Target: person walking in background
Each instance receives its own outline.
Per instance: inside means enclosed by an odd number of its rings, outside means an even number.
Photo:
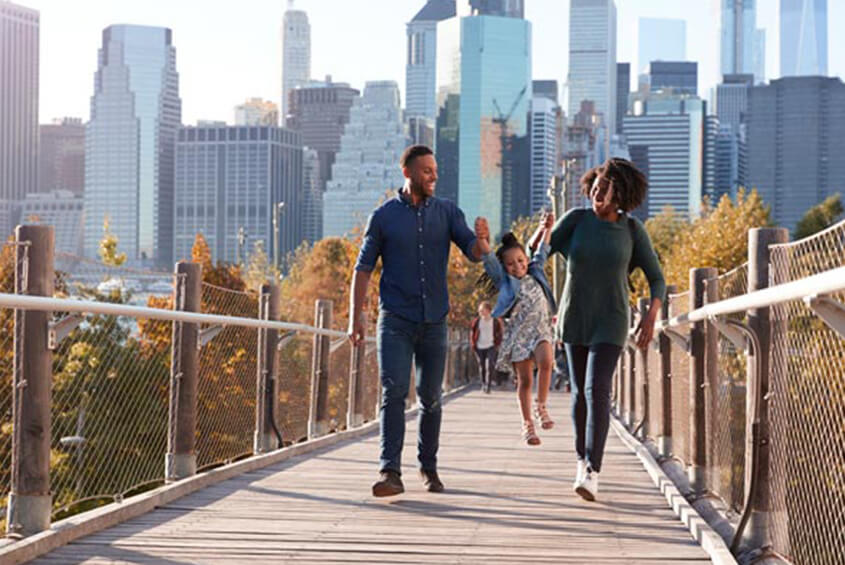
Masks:
[[[501,319],[492,317],[492,308],[489,302],[483,300],[478,306],[478,317],[474,318],[471,324],[470,340],[472,349],[475,354],[480,370],[483,392],[490,393],[491,381],[495,372],[497,352],[502,340],[503,326]]]
[[[574,490],[586,500],[595,500],[609,425],[611,378],[620,353],[627,340],[629,324],[629,296],[628,275],[635,268],[641,268],[648,280],[651,296],[650,310],[637,327],[636,341],[639,348],[645,348],[653,337],[654,326],[666,292],[666,285],[657,256],[642,222],[628,215],[645,199],[648,184],[644,175],[630,162],[624,159],[612,158],[589,171],[581,178],[581,190],[591,201],[591,208],[572,210],[562,217],[551,231],[551,253],[559,252],[567,259],[567,277],[558,317],[556,332],[565,344],[572,389],[572,417],[574,422],[577,463]]]
[[[499,290],[493,317],[509,317],[499,354],[498,365],[511,365],[517,376],[517,393],[522,419],[522,438],[529,445],[539,445],[541,441],[536,432],[532,418],[531,397],[534,363],[538,369],[538,394],[535,411],[543,429],[551,429],[554,425],[546,407],[554,358],[551,316],[555,309],[555,301],[544,272],[544,267],[549,251],[550,230],[554,221],[554,215],[545,214],[540,223],[543,235],[542,241],[530,262],[523,247],[512,233],[506,233],[498,250],[493,255],[488,241],[479,239],[487,280]]]
[[[380,449],[379,478],[372,486],[372,494],[378,497],[395,495],[404,491],[401,475],[401,459],[405,430],[405,402],[408,394],[412,361],[416,369],[416,393],[419,400],[418,455],[420,474],[424,486],[428,492],[440,492],[445,488],[437,473],[437,458],[441,420],[441,391],[447,351],[447,316],[449,304],[446,276],[451,242],[455,243],[468,259],[477,262],[482,258],[477,239],[490,237],[486,220],[476,220],[477,237],[466,225],[463,213],[453,202],[434,197],[437,175],[437,164],[431,149],[423,145],[413,145],[404,151],[399,162],[406,182],[396,196],[378,207],[370,216],[353,274],[350,295],[349,339],[354,345],[364,340],[363,305],[372,272],[380,256],[382,261],[377,330],[377,349],[382,395],[380,410]]]

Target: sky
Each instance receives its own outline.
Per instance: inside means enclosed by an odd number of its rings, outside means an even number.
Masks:
[[[287,0],[14,0],[41,12],[40,123],[67,116],[88,119],[102,29],[115,23],[165,26],[173,31],[184,123],[192,124],[199,120],[234,120],[234,106],[253,96],[279,102],[281,97],[281,23]],[[312,33],[312,77],[319,80],[328,75],[362,89],[366,80],[395,80],[404,92],[405,70],[405,25],[423,5],[425,0],[296,0],[295,7],[308,12]],[[640,17],[678,18],[687,20],[687,60],[699,61],[699,94],[705,97],[718,80],[717,0],[616,0],[618,15],[617,60],[637,65],[638,21]],[[533,78],[565,80],[568,63],[568,0],[526,0],[526,17],[533,25]],[[757,0],[757,26],[766,30],[768,78],[779,74],[778,12],[779,0]],[[828,0],[829,44],[829,75],[845,77],[845,34],[835,34],[833,22],[845,22],[845,0]]]

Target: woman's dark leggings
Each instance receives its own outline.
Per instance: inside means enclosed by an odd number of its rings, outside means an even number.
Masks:
[[[578,458],[584,460],[596,472],[600,472],[609,426],[611,383],[614,370],[622,348],[614,344],[603,343],[587,346],[565,343],[570,373],[572,397],[572,415],[575,431],[575,445]]]

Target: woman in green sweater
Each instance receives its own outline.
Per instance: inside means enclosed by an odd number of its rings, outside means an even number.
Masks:
[[[572,414],[575,430],[575,444],[578,461],[574,490],[586,500],[594,500],[598,491],[598,480],[609,424],[611,378],[621,351],[627,340],[630,310],[627,278],[630,270],[639,267],[644,271],[650,287],[651,303],[649,311],[637,328],[636,342],[639,347],[645,348],[653,337],[654,325],[664,298],[666,286],[656,254],[642,223],[628,214],[644,201],[648,183],[644,175],[630,162],[624,159],[612,158],[589,171],[581,178],[581,190],[591,201],[591,208],[571,210],[556,223],[551,234],[551,252],[560,252],[567,259],[567,277],[558,317],[557,334],[565,344],[572,381]]]

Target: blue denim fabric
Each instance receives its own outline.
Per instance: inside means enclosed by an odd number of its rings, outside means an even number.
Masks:
[[[492,317],[500,317],[509,312],[516,302],[520,289],[521,284],[520,280],[506,273],[495,253],[491,252],[482,257],[483,265],[485,270],[499,290],[496,305],[492,313]],[[542,243],[534,254],[528,268],[528,275],[533,276],[541,286],[553,312],[557,310],[554,297],[544,272],[544,268],[550,249],[548,244]]]
[[[389,470],[401,473],[401,457],[405,432],[405,403],[409,390],[412,360],[416,363],[416,392],[419,405],[418,428],[418,458],[421,470],[436,471],[441,419],[441,391],[447,351],[447,327],[445,319],[433,323],[410,321],[382,309],[379,316],[377,330],[377,341],[382,397],[380,409],[380,471]]]
[[[476,262],[472,249],[476,239],[475,235],[467,226],[463,212],[453,202],[433,197],[427,198],[417,207],[401,193],[387,201],[373,212],[369,219],[364,239],[355,267],[357,271],[372,272],[380,255],[383,266],[380,283],[380,308],[414,322],[436,322],[442,320],[450,310],[447,288],[447,272],[451,241],[455,243],[470,260]]]
[[[611,384],[613,373],[622,348],[606,342],[589,346],[566,343],[565,345],[569,366],[571,383],[572,415],[574,424],[576,453],[579,459],[583,459],[595,472],[600,472],[609,428]]]

